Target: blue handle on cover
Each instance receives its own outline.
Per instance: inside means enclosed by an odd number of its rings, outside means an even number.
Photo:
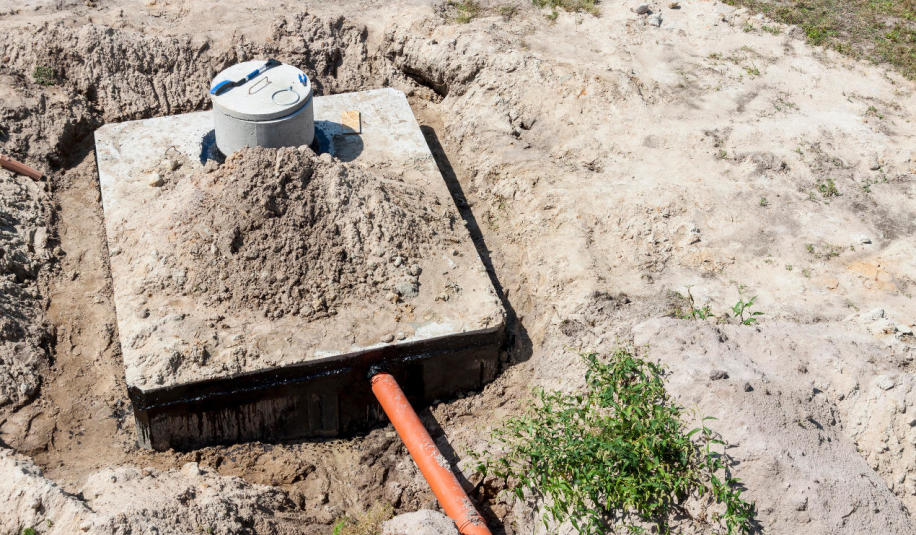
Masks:
[[[225,85],[233,83],[233,82],[226,80],[221,82],[215,86],[210,90],[210,94],[212,94],[216,95]]]

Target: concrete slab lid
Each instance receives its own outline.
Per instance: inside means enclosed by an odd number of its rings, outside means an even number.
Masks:
[[[231,89],[217,96],[210,94],[211,100],[215,109],[235,118],[252,121],[266,121],[290,115],[306,105],[311,97],[311,82],[302,70],[287,64],[282,64],[266,71],[245,84]],[[236,64],[220,72],[211,83],[211,88],[226,80],[233,81],[242,79],[265,64],[266,60],[253,60]],[[300,80],[301,75],[306,83]]]
[[[390,303],[383,292],[366,302],[353,302],[337,308],[337,314],[312,322],[293,316],[268,321],[257,311],[230,313],[201,305],[192,295],[138,291],[138,281],[161,270],[159,255],[167,252],[172,217],[197,194],[195,183],[185,178],[174,184],[173,193],[149,185],[148,174],[168,153],[185,161],[179,171],[189,176],[204,167],[205,141],[212,128],[211,112],[199,112],[102,126],[95,134],[106,229],[108,239],[119,334],[128,386],[147,393],[204,380],[230,378],[308,363],[339,362],[369,352],[462,335],[497,332],[504,327],[505,313],[467,230],[460,222],[461,241],[427,257],[415,259],[422,269],[419,294],[408,303]],[[316,138],[337,158],[369,166],[383,166],[402,180],[420,187],[450,204],[452,199],[404,94],[392,88],[314,97]],[[360,110],[363,133],[354,136],[337,121],[346,110]],[[206,345],[209,356],[200,362],[175,355],[190,355],[200,343]]]

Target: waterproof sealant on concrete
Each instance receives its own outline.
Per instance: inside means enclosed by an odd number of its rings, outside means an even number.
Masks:
[[[369,368],[380,364],[396,378],[412,402],[422,404],[478,388],[494,378],[504,334],[504,311],[466,229],[458,220],[460,242],[420,260],[420,294],[406,303],[374,308],[358,303],[340,306],[334,315],[310,321],[293,315],[271,321],[255,310],[229,314],[209,308],[191,296],[138,292],[134,282],[163,268],[158,251],[168,249],[183,197],[169,197],[150,183],[149,175],[167,157],[182,160],[181,173],[189,174],[203,167],[213,154],[213,117],[210,111],[105,125],[94,133],[120,341],[127,385],[135,416],[139,442],[143,447],[188,449],[211,444],[346,435],[385,420],[366,379]],[[341,160],[383,166],[403,180],[452,203],[451,197],[403,93],[392,88],[313,98],[315,146]],[[342,112],[359,110],[363,133],[354,133],[340,122]]]

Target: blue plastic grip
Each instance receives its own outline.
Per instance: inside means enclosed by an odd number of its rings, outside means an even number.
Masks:
[[[210,90],[210,94],[212,94],[217,95],[221,88],[222,88],[226,85],[234,82],[232,82],[228,80],[224,80],[215,86]]]

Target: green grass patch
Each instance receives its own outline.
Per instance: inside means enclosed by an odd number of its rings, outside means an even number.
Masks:
[[[598,5],[600,0],[532,0],[533,4],[540,8],[548,7],[552,9],[551,18],[556,18],[559,8],[571,12],[584,12],[596,16],[600,13]]]
[[[663,367],[634,356],[629,350],[620,349],[605,359],[593,354],[584,355],[588,367],[585,390],[576,394],[535,390],[535,399],[525,415],[507,420],[494,434],[500,454],[480,453],[478,470],[486,476],[498,477],[520,498],[528,490],[543,501],[545,525],[568,521],[580,535],[606,534],[622,527],[631,532],[641,532],[643,523],[652,524],[658,533],[669,534],[672,514],[687,514],[682,504],[691,497],[713,501],[708,518],[731,534],[751,532],[756,507],[742,498],[740,482],[730,476],[730,461],[724,452],[725,444],[706,423],[713,418],[704,418],[702,426],[688,431],[680,419],[685,410],[673,402],[665,388]]]
[[[916,80],[916,0],[722,0],[727,4],[746,7],[753,11],[762,13],[777,21],[798,26],[809,43],[834,49],[842,53],[855,57],[892,65],[908,78]]]
[[[454,21],[463,24],[469,23],[472,20],[480,15],[483,11],[479,3],[473,0],[459,1],[450,0],[447,5],[455,10]]]
[[[40,85],[47,86],[51,86],[57,84],[57,77],[55,72],[51,67],[43,65],[36,65],[32,74],[33,80]]]

